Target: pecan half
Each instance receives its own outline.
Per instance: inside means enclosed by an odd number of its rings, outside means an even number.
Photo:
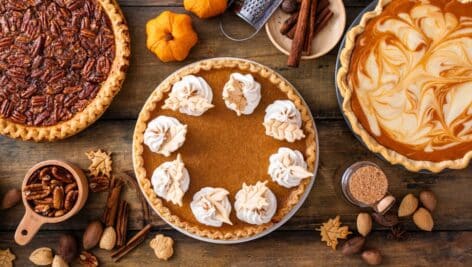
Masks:
[[[98,260],[95,255],[94,256],[91,252],[83,251],[82,251],[79,257],[79,261],[82,266],[87,267],[95,267],[99,266],[99,264]]]
[[[109,178],[105,176],[93,176],[89,181],[89,187],[92,192],[103,192],[108,190],[110,185],[110,178]]]

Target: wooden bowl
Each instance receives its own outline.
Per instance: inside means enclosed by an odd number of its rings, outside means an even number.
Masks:
[[[88,182],[86,177],[82,170],[73,164],[64,161],[56,160],[48,160],[35,164],[26,174],[22,184],[22,198],[25,209],[25,213],[15,232],[14,238],[17,244],[21,245],[25,245],[29,243],[43,224],[50,223],[59,223],[65,221],[79,212],[86,202],[88,195]],[[64,215],[57,217],[47,217],[39,214],[34,211],[23,192],[31,177],[35,171],[46,166],[58,166],[62,167],[71,173],[77,183],[78,193],[78,197],[76,202],[70,211],[66,212]]]
[[[335,47],[343,35],[346,22],[346,17],[345,8],[342,0],[330,0],[330,4],[329,7],[334,14],[328,23],[315,37],[310,55],[305,55],[300,58],[304,59],[312,59],[320,57],[326,54]],[[280,33],[280,28],[283,23],[290,15],[285,13],[279,8],[274,13],[266,24],[265,26],[267,34],[274,46],[284,54],[289,55],[291,48],[292,40]]]

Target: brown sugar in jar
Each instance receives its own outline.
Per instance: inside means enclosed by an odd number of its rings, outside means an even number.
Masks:
[[[362,162],[358,162],[350,166],[344,173],[341,181],[342,191],[349,202],[360,207],[371,207],[377,212],[382,213],[386,212],[395,203],[395,198],[388,193],[388,185],[389,185],[387,177],[383,171],[375,164],[371,162],[363,161]]]
[[[351,176],[348,183],[350,194],[357,200],[368,205],[371,205],[377,202],[383,198],[387,192],[388,186],[388,181],[386,176],[383,171],[376,167],[372,166],[363,166],[354,171]]]

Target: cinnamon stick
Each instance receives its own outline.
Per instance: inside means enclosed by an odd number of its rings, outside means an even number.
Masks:
[[[316,13],[317,15],[318,17],[320,13],[327,8],[330,4],[329,0],[319,0]]]
[[[315,36],[324,28],[325,28],[331,18],[333,17],[334,13],[330,10],[328,8],[328,13],[323,17],[315,28],[314,34]]]
[[[296,26],[295,24],[286,35],[288,38],[293,40],[295,34]]]
[[[298,20],[299,12],[297,12],[293,14],[285,20],[280,29],[280,33],[284,35],[285,35],[296,25]]]
[[[143,224],[141,225],[146,225],[150,220],[150,216],[149,207],[142,193],[138,192],[140,191],[139,186],[135,177],[132,171],[126,171],[122,173],[122,175],[127,182],[131,185],[139,197],[143,214]]]
[[[132,237],[126,244],[126,245],[113,252],[111,256],[114,261],[115,262],[119,261],[121,258],[125,256],[145,240],[147,235],[151,229],[151,224],[148,224],[141,230]]]
[[[116,245],[119,247],[125,245],[126,241],[127,230],[128,224],[128,208],[129,206],[127,202],[123,200],[121,200],[119,206],[116,224],[117,241]]]
[[[123,184],[123,180],[114,177],[111,183],[108,196],[104,213],[102,217],[102,222],[107,226],[113,226],[115,225],[116,217],[118,209],[118,206],[120,202],[120,197]]]
[[[300,60],[305,40],[306,36],[307,27],[308,19],[310,11],[311,4],[311,0],[302,0],[297,24],[293,41],[292,42],[291,50],[288,58],[287,65],[291,67],[298,67]]]
[[[317,4],[318,0],[312,0],[312,2],[310,8],[310,12],[308,30],[308,34],[307,39],[305,43],[304,50],[307,54],[310,54],[312,50],[312,45],[314,37],[315,26],[316,18]]]

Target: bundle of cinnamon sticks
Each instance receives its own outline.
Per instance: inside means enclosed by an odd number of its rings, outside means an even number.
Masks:
[[[293,40],[291,49],[287,65],[293,67],[298,67],[300,59],[303,53],[307,54],[311,53],[312,49],[313,41],[316,36],[328,23],[334,14],[329,8],[329,0],[302,0],[299,11],[292,14],[281,26],[280,32]]]

